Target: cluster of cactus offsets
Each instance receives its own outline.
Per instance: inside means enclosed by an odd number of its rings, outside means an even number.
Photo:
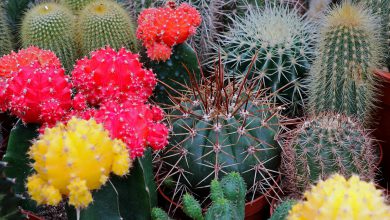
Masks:
[[[69,8],[73,11],[77,13],[78,12],[84,8],[87,5],[96,0],[60,0],[60,3],[67,6]]]
[[[9,178],[5,175],[4,171],[8,163],[0,161],[0,208],[1,206],[0,213],[0,219],[5,219],[14,220],[23,219],[23,217],[21,213],[20,212],[19,207],[23,198],[19,195],[15,194],[13,190],[12,191],[12,187],[15,183],[15,179]]]
[[[284,201],[279,205],[278,206],[273,213],[270,219],[268,220],[283,220],[287,219],[288,214],[291,209],[297,202],[296,200],[288,199]]]
[[[297,13],[296,9],[290,9],[285,5],[272,5],[262,9],[257,8],[249,10],[246,16],[235,20],[227,35],[221,37],[219,44],[222,46],[222,58],[224,62],[231,70],[230,75],[244,80],[249,67],[251,67],[251,72],[249,79],[258,82],[259,86],[265,86],[274,96],[274,100],[281,104],[287,104],[290,106],[288,110],[293,113],[297,112],[303,104],[303,100],[305,96],[304,81],[307,75],[313,56],[313,45],[315,38],[314,29],[311,23]],[[249,65],[254,59],[253,68]],[[218,57],[213,57],[212,62],[218,59]]]
[[[108,102],[101,106],[99,110],[91,110],[87,111],[82,114],[82,118],[94,118],[98,123],[102,123],[107,130],[109,131],[112,138],[116,138],[122,140],[130,150],[131,158],[142,156],[147,146],[151,147],[155,150],[160,150],[168,144],[168,129],[162,122],[164,115],[163,111],[159,107],[148,104],[144,104],[142,101],[136,100],[131,100],[120,103],[112,102]]]
[[[188,190],[204,197],[212,179],[223,177],[226,173],[235,171],[241,174],[253,195],[258,192],[263,193],[276,183],[280,161],[281,147],[276,139],[283,127],[283,119],[279,113],[282,107],[276,107],[264,97],[264,91],[253,91],[253,86],[247,86],[245,82],[239,83],[234,81],[224,80],[224,69],[215,69],[214,78],[208,79],[203,77],[199,80],[195,80],[178,95],[171,98],[174,103],[170,108],[171,112],[167,117],[172,126],[170,143],[157,160],[160,164],[160,169],[157,175],[159,180],[163,182],[168,178],[172,178],[177,190]],[[179,191],[174,195],[180,195]]]
[[[386,204],[385,200],[380,190],[376,189],[374,184],[362,181],[355,175],[348,179],[338,174],[336,174],[325,181],[321,181],[304,194],[306,200],[300,202],[293,206],[287,219],[292,220],[297,220],[314,219],[318,220],[341,219],[351,219],[356,220],[365,219],[369,220],[390,219],[390,206]]]
[[[246,186],[245,182],[238,172],[231,172],[219,181],[215,180],[212,181],[210,187],[210,196],[212,203],[203,217],[201,207],[199,203],[192,195],[188,194],[183,196],[183,210],[187,215],[193,219],[198,220],[204,220],[202,219],[210,220],[217,219],[215,220],[233,219],[237,220],[244,219],[245,215],[245,206]]]
[[[140,13],[138,20],[137,38],[141,40],[146,48],[148,57],[153,60],[161,61],[165,61],[169,59],[172,53],[172,47],[186,41],[188,37],[194,35],[198,26],[201,24],[201,17],[198,11],[191,6],[185,3],[178,6],[173,2],[168,2],[165,7],[157,8],[148,8]]]
[[[38,140],[34,142],[29,152],[30,157],[34,160],[33,167],[36,173],[29,177],[26,185],[30,195],[38,204],[57,205],[62,199],[61,195],[65,195],[69,197],[69,204],[79,208],[85,208],[93,201],[90,190],[98,189],[107,182],[110,173],[112,172],[117,175],[122,176],[127,174],[132,163],[126,146],[122,141],[110,139],[108,131],[104,130],[103,126],[97,123],[93,120],[84,120],[73,118],[68,121],[66,125],[61,123],[50,129],[46,129],[43,135],[40,136]]]
[[[109,0],[98,0],[90,3],[80,12],[77,23],[78,36],[78,40],[81,47],[81,52],[84,56],[96,49],[109,45],[113,48],[118,49],[122,47],[129,49],[133,52],[138,52],[138,44],[135,33],[135,26],[133,21],[124,8],[116,2]]]
[[[0,3],[0,56],[5,55],[3,54],[8,54],[12,49],[11,31],[9,27],[8,26],[6,14],[4,8],[4,4],[2,3]]]
[[[24,47],[37,46],[43,49],[49,49],[55,53],[60,59],[66,70],[69,71],[72,69],[74,63],[77,58],[77,53],[74,27],[75,19],[71,11],[62,5],[55,3],[49,3],[46,2],[39,4],[27,12],[23,20],[21,28],[21,39]]]
[[[376,88],[377,83],[373,73],[374,69],[379,68],[382,59],[384,55],[381,50],[382,47],[380,33],[380,21],[363,5],[357,5],[345,2],[327,13],[320,35],[320,42],[318,50],[318,57],[314,63],[310,72],[309,105],[311,113],[317,113],[327,111],[339,112],[344,114],[357,116],[364,125],[368,123],[374,107],[377,93]]]
[[[64,69],[60,66],[60,62],[53,52],[37,49],[39,48],[31,47],[16,53],[12,53],[1,58],[0,61],[0,66],[6,68],[2,70],[2,74],[10,78],[0,80],[4,86],[1,92],[2,104],[3,110],[8,109],[13,114],[20,118],[26,123],[43,123],[54,124],[58,121],[61,121],[66,115],[72,104],[71,99],[71,86],[68,78],[65,74]]]
[[[73,84],[80,94],[82,94],[86,99],[87,103],[93,106],[97,106],[102,103],[108,101],[115,101],[119,102],[130,99],[134,99],[146,101],[152,94],[157,82],[156,81],[155,74],[150,70],[144,69],[141,62],[139,60],[139,54],[134,54],[124,48],[119,49],[118,52],[109,47],[107,47],[91,52],[90,58],[84,58],[78,61],[72,72],[72,80]]]
[[[310,117],[289,134],[283,149],[282,157],[283,168],[286,179],[285,185],[291,192],[298,193],[317,181],[326,178],[334,173],[339,173],[347,177],[353,174],[359,174],[364,180],[373,180],[375,176],[377,157],[375,152],[373,140],[368,132],[353,118],[342,115],[330,113],[322,113],[316,116]]]

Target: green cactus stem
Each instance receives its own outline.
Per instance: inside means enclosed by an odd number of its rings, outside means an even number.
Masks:
[[[286,220],[290,210],[297,202],[296,200],[288,199],[279,204],[275,210],[272,215],[269,219],[270,220]]]
[[[9,54],[12,49],[11,31],[8,25],[7,20],[6,12],[4,8],[4,4],[2,3],[0,3],[0,57],[6,54]]]

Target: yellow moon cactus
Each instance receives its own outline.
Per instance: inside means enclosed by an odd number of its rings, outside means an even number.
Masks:
[[[390,219],[390,206],[386,205],[384,197],[381,195],[381,191],[376,189],[374,184],[366,182],[360,180],[358,176],[353,176],[347,180],[342,176],[337,174],[325,181],[321,181],[309,191],[306,191],[304,195],[306,200],[296,204],[292,208],[289,213],[288,220],[330,220],[337,219],[360,220],[369,220]]]
[[[61,123],[54,127],[46,130],[32,146],[29,152],[30,158],[34,160],[33,167],[37,173],[28,178],[27,185],[28,192],[31,196],[38,204],[56,205],[61,201],[62,195],[69,196],[69,204],[79,208],[86,208],[92,200],[91,190],[97,189],[104,185],[108,179],[110,172],[122,176],[127,174],[132,164],[126,145],[121,141],[117,139],[113,140],[109,137],[109,133],[104,129],[102,125],[93,120],[84,120],[73,118],[66,125]]]

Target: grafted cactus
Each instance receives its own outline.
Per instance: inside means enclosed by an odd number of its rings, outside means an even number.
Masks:
[[[299,111],[305,97],[304,84],[313,56],[313,45],[315,36],[312,24],[299,14],[295,9],[291,9],[285,5],[272,5],[262,9],[257,8],[249,10],[246,16],[233,21],[233,25],[227,34],[221,37],[219,44],[222,46],[222,61],[232,70],[229,72],[231,77],[236,77],[240,79],[245,79],[247,69],[250,67],[249,63],[254,60],[253,66],[249,79],[258,82],[259,85],[263,85],[270,88],[268,91],[274,95],[274,100],[280,104],[288,104],[290,112],[294,114]],[[214,57],[214,61],[220,58]]]
[[[170,145],[162,152],[158,160],[160,167],[158,175],[160,184],[170,177],[176,185],[173,199],[179,199],[181,191],[191,191],[205,198],[208,193],[207,189],[212,179],[219,179],[229,172],[239,172],[248,186],[252,200],[256,193],[263,193],[276,183],[280,161],[280,147],[276,138],[282,130],[283,120],[279,113],[281,109],[268,101],[264,96],[265,92],[261,90],[254,92],[253,87],[247,86],[245,82],[225,81],[223,68],[216,70],[211,79],[203,78],[198,82],[192,77],[192,84],[180,94],[170,99],[176,104],[170,107],[171,112],[168,118],[172,126]]]
[[[370,135],[355,119],[342,115],[330,113],[323,113],[316,116],[310,117],[300,124],[296,129],[292,131],[287,140],[283,151],[282,162],[286,179],[285,184],[285,188],[295,193],[299,193],[305,190],[309,186],[316,183],[319,179],[324,179],[334,173],[339,173],[348,177],[353,174],[358,174],[362,178],[366,180],[373,180],[375,176],[377,156],[376,157],[373,140]]]
[[[320,43],[318,49],[318,57],[314,63],[310,73],[309,106],[312,113],[317,113],[327,111],[332,111],[357,116],[363,124],[368,123],[374,107],[377,93],[376,88],[377,83],[374,77],[373,70],[380,67],[384,53],[381,51],[383,47],[380,35],[380,22],[369,10],[362,5],[357,5],[345,2],[341,5],[334,8],[327,13],[320,35]]]

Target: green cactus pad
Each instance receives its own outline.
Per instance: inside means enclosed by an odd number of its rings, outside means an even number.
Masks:
[[[78,39],[81,46],[81,51],[84,56],[94,50],[108,45],[115,49],[119,49],[122,47],[129,49],[134,53],[138,52],[138,45],[135,33],[135,26],[131,17],[127,13],[125,9],[117,3],[109,0],[98,0],[87,5],[80,13],[77,24],[78,35]]]
[[[24,17],[21,30],[21,35],[23,47],[35,46],[52,51],[59,57],[63,65],[67,71],[71,70],[77,58],[77,54],[74,27],[75,20],[73,15],[70,10],[63,6],[55,3],[41,3],[29,10]]]
[[[375,152],[373,140],[368,132],[355,119],[342,115],[330,113],[322,113],[317,116],[311,117],[306,120],[293,131],[284,146],[283,155],[283,166],[284,174],[286,178],[285,185],[286,190],[290,190],[295,193],[300,193],[307,189],[310,185],[315,184],[318,180],[326,178],[334,173],[339,173],[347,177],[353,174],[357,174],[362,178],[366,180],[373,180],[375,176],[377,156]]]

